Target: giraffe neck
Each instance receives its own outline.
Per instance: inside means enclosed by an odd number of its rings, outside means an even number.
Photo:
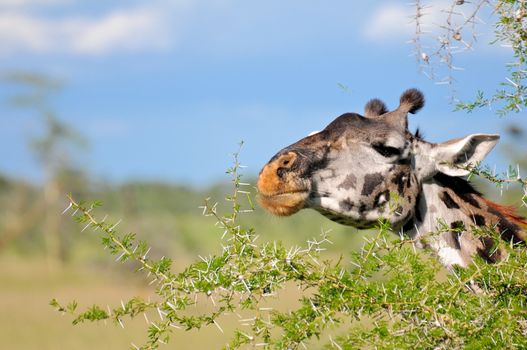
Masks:
[[[465,267],[469,265],[476,254],[491,262],[499,261],[506,256],[506,251],[500,248],[496,249],[494,240],[489,236],[481,235],[482,230],[492,227],[504,240],[517,242],[526,240],[527,234],[520,226],[527,223],[524,219],[514,214],[511,208],[498,205],[485,199],[464,179],[449,176],[439,173],[430,180],[422,185],[422,191],[416,207],[414,220],[409,222],[405,227],[412,237],[418,241],[423,247],[435,250],[445,266],[459,265]],[[483,228],[478,235],[474,232],[478,227]]]

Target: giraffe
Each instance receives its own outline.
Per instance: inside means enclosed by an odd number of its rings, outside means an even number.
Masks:
[[[491,227],[506,241],[525,242],[527,237],[526,220],[517,214],[514,208],[497,204],[483,197],[464,177],[469,174],[467,168],[483,160],[498,142],[499,134],[476,134],[435,144],[423,140],[418,131],[413,135],[408,129],[408,113],[416,114],[424,105],[424,95],[418,89],[410,89],[401,94],[399,107],[391,112],[380,99],[370,100],[365,107],[364,116],[354,113],[346,113],[336,118],[322,131],[314,133],[279,151],[262,169],[257,180],[258,199],[261,206],[277,216],[289,216],[305,208],[312,208],[333,221],[361,229],[372,228],[382,218],[388,220],[395,232],[404,231],[421,247],[433,250],[448,269],[456,265],[467,267],[478,254],[490,263],[505,259],[506,251],[496,246],[492,235],[476,234],[476,230]]]

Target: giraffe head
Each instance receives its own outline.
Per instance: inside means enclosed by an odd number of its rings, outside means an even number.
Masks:
[[[421,92],[411,88],[401,95],[399,107],[390,113],[383,102],[377,99],[369,101],[365,108],[365,116],[353,113],[346,113],[337,118],[321,131],[306,137],[278,152],[261,170],[257,183],[260,204],[275,215],[286,216],[291,215],[304,208],[313,208],[334,221],[359,228],[369,228],[376,224],[379,218],[388,219],[394,228],[403,226],[413,215],[422,184],[439,172],[452,176],[463,176],[469,173],[462,168],[481,161],[498,141],[499,135],[476,134],[438,144],[428,143],[408,130],[407,115],[418,111],[424,104],[424,98]]]

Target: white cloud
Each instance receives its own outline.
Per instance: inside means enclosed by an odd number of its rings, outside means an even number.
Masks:
[[[378,7],[370,20],[365,22],[366,26],[364,33],[367,39],[381,40],[406,37],[408,39],[413,29],[412,25],[410,23],[410,16],[412,12],[412,8],[409,6],[389,4]]]
[[[169,47],[173,42],[173,34],[170,30],[167,15],[162,7],[150,6],[116,10],[96,18],[80,17],[68,17],[60,19],[54,19],[37,16],[21,10],[11,10],[0,13],[0,55],[19,53],[56,53],[79,54],[105,54],[117,51],[127,50],[162,49]],[[20,2],[37,0],[17,0]],[[8,0],[14,3],[16,0]]]
[[[0,0],[0,7],[21,7],[25,6],[46,5],[54,5],[58,4],[67,3],[71,1],[69,0]]]
[[[73,50],[80,53],[103,53],[118,49],[136,50],[146,48],[164,48],[169,46],[170,42],[168,35],[168,26],[162,13],[148,9],[139,9],[141,10],[123,11],[118,11],[96,21],[84,24],[78,23],[72,23],[73,28],[79,24],[79,29],[74,41],[70,44]]]
[[[49,25],[43,21],[15,13],[5,13],[0,15],[0,42],[2,42],[0,49],[0,53],[9,53],[21,49],[24,51],[40,52],[48,50],[50,45],[49,40]]]

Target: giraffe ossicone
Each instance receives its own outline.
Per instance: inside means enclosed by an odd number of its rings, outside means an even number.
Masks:
[[[260,205],[275,215],[289,216],[305,208],[311,208],[334,221],[359,228],[372,228],[382,217],[390,222],[394,231],[404,230],[413,238],[427,237],[423,245],[436,251],[442,262],[447,266],[456,265],[467,266],[478,253],[489,261],[497,261],[505,257],[505,251],[496,248],[492,238],[473,234],[478,227],[496,227],[504,240],[525,241],[527,234],[523,227],[527,222],[511,208],[502,206],[487,200],[462,177],[469,174],[467,168],[482,161],[498,142],[499,134],[474,134],[437,144],[429,143],[408,130],[407,116],[420,110],[424,104],[423,94],[419,90],[409,89],[402,94],[398,108],[390,112],[382,100],[374,99],[366,103],[364,116],[354,113],[346,113],[335,119],[322,131],[314,133],[279,151],[261,170],[257,183]],[[445,223],[452,230],[444,230]]]

